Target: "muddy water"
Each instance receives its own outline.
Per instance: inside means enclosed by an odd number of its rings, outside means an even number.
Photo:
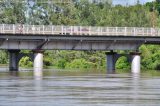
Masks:
[[[77,72],[61,72],[47,71],[40,77],[34,77],[32,72],[24,72],[14,73],[4,72],[0,72],[0,106],[159,106],[160,102],[160,76],[144,75],[122,74],[113,74],[107,75],[104,73],[98,72],[100,73],[84,72],[85,73]]]

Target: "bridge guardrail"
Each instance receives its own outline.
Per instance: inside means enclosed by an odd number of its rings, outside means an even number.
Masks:
[[[0,24],[0,33],[9,34],[40,34],[61,35],[91,35],[108,36],[113,36],[111,35],[118,36],[152,36],[160,36],[160,29],[158,28],[154,28],[136,27],[100,27],[82,26],[63,26],[45,25],[32,25],[14,24]]]

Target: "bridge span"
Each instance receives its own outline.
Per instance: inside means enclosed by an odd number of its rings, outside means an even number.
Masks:
[[[132,69],[131,70],[136,73],[140,71],[140,54],[138,51],[139,46],[143,44],[159,44],[160,42],[160,29],[158,28],[152,28],[130,27],[102,27],[80,26],[69,26],[37,25],[25,25],[19,24],[15,25],[7,24],[1,24],[0,27],[0,49],[5,49],[9,51],[10,57],[10,65],[9,67],[10,71],[13,70],[18,70],[18,63],[20,59],[25,55],[18,52],[21,52],[19,51],[24,49],[29,50],[33,50],[35,55],[34,56],[30,55],[33,58],[34,62],[34,70],[42,70],[43,62],[43,51],[46,50],[96,50],[111,51],[106,53],[107,57],[107,69],[109,73],[110,73],[114,72],[115,68],[115,64],[117,60],[121,55],[114,52],[112,51],[117,50],[132,50],[133,52],[128,55],[126,55],[131,61],[132,65]]]

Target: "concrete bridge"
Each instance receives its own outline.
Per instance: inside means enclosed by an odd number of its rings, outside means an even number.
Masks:
[[[34,70],[37,71],[41,71],[43,68],[43,51],[46,50],[86,50],[107,51],[111,51],[106,53],[107,61],[107,72],[110,73],[114,73],[115,69],[115,64],[118,58],[124,55],[125,54],[118,54],[113,50],[130,50],[134,51],[130,53],[125,55],[131,62],[131,68],[132,72],[137,73],[141,72],[140,71],[140,54],[138,50],[139,46],[143,44],[159,44],[160,42],[160,29],[156,28],[131,27],[102,27],[80,26],[61,26],[45,25],[47,26],[41,25],[32,25],[12,24],[14,25],[8,24],[1,24],[0,27],[0,49],[4,49],[9,51],[10,57],[9,67],[10,71],[17,71],[18,69],[18,63],[21,58],[26,55],[31,57],[34,61]],[[33,54],[24,54],[20,53],[20,50],[24,50],[22,49],[29,50],[33,50]]]

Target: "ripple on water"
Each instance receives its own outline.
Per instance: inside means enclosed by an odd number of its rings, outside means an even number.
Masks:
[[[46,75],[37,79],[33,77],[27,72],[24,72],[28,75],[23,74],[19,74],[15,76],[4,73],[0,73],[0,106],[42,106],[46,105],[51,106],[102,106],[140,106],[148,105],[146,106],[158,106],[160,103],[160,86],[159,81],[160,83],[160,77],[154,77],[150,76],[146,77],[142,76],[135,76],[128,74],[114,74],[110,75],[100,74],[78,74],[74,75],[70,74],[67,75],[62,73],[57,74],[51,73],[53,74],[48,76]]]

